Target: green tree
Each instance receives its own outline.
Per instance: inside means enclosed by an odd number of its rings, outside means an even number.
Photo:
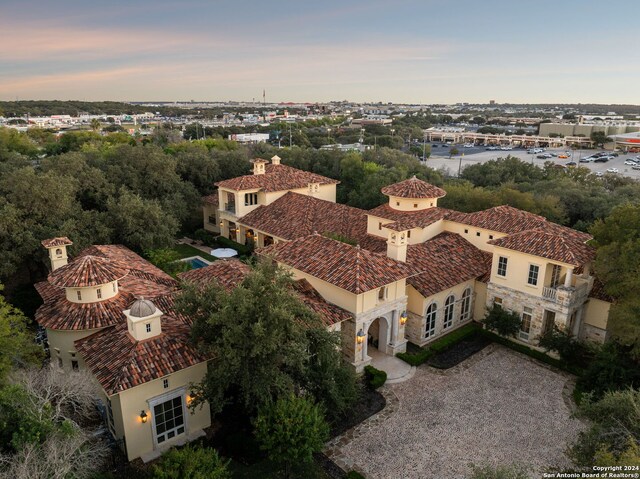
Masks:
[[[487,313],[482,321],[485,326],[490,330],[494,331],[503,336],[508,336],[515,337],[520,329],[521,319],[517,313],[504,309],[498,305],[492,305],[487,311]]]
[[[590,134],[590,138],[592,142],[594,142],[597,146],[602,147],[604,144],[613,141],[608,137],[605,132],[601,131],[595,131]]]
[[[179,449],[173,448],[168,452],[163,455],[161,461],[153,467],[152,475],[153,479],[231,479],[231,474],[228,468],[229,461],[223,460],[214,449],[189,445]]]
[[[283,465],[285,470],[284,477],[289,478],[291,465],[299,463],[310,463],[313,459],[313,454],[320,451],[328,438],[329,428],[324,418],[320,407],[307,398],[290,395],[290,396],[278,399],[275,403],[263,406],[259,411],[254,423],[256,437],[261,447],[267,453],[269,460]]]
[[[114,233],[115,241],[126,245],[138,251],[143,251],[172,246],[179,225],[178,220],[172,215],[164,210],[157,200],[147,200],[123,188],[117,198],[111,198],[107,203],[107,220]]]
[[[458,148],[456,147],[451,147],[449,150],[449,158],[453,158],[452,157],[460,154],[460,152]]]
[[[93,118],[90,122],[90,126],[93,131],[98,131],[101,127],[101,123],[97,118]]]
[[[237,402],[251,415],[260,407],[303,388],[318,400],[340,413],[353,402],[354,379],[343,362],[335,339],[319,329],[325,328],[317,317],[292,290],[292,278],[268,259],[262,259],[251,273],[229,293],[214,284],[205,288],[186,285],[177,303],[180,311],[194,319],[192,336],[203,352],[218,359],[210,363],[206,377],[199,386],[201,397],[208,399],[214,413],[218,413],[224,405],[232,401]]]
[[[0,385],[10,370],[16,367],[23,367],[41,363],[43,356],[43,350],[35,344],[30,333],[27,328],[28,320],[21,311],[14,307],[5,300],[1,293],[5,286],[0,283]]]
[[[608,326],[611,333],[611,337],[622,344],[632,347],[632,353],[640,359],[640,300],[637,293],[640,289],[640,204],[626,204],[615,208],[607,218],[596,221],[591,230],[598,248],[595,265],[596,274],[604,282],[606,291],[618,300],[611,306]]]
[[[638,444],[640,440],[640,391],[632,389],[622,391],[607,392],[600,400],[594,400],[588,395],[582,400],[577,413],[578,417],[588,419],[591,423],[589,429],[580,433],[577,441],[570,447],[570,455],[577,465],[592,467],[600,454],[600,460],[619,460],[623,454],[634,454],[634,450],[629,444]]]

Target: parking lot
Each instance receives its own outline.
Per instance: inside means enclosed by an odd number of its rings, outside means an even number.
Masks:
[[[439,143],[434,148],[435,142],[432,146],[432,153],[426,164],[431,167],[439,170],[446,169],[451,176],[456,176],[459,169],[471,164],[481,163],[491,160],[513,156],[541,167],[548,161],[564,166],[571,161],[576,161],[579,166],[588,168],[594,173],[600,172],[605,173],[608,168],[615,168],[619,170],[618,174],[640,179],[640,170],[633,170],[631,166],[624,164],[625,160],[639,156],[640,154],[636,153],[625,154],[618,152],[619,156],[604,163],[579,163],[580,159],[597,153],[603,150],[583,150],[567,151],[571,156],[567,159],[560,159],[556,157],[548,159],[537,159],[538,154],[529,154],[526,149],[516,148],[507,151],[499,150],[490,151],[483,147],[464,148],[460,145],[455,145],[460,154],[449,159],[449,148]],[[545,149],[544,153],[561,154],[568,153],[563,149],[551,148]]]

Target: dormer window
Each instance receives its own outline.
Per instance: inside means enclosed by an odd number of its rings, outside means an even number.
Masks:
[[[96,294],[98,299],[102,299],[102,292],[100,288],[99,288],[96,290]]]
[[[151,324],[149,323],[148,322],[145,326],[147,334],[148,333],[152,332],[151,331]]]
[[[62,256],[62,250],[61,248],[57,248],[55,252],[56,255],[58,256]]]
[[[79,301],[83,300],[82,299],[82,295],[80,290],[77,290],[76,293],[78,302]]]
[[[256,193],[246,193],[244,196],[245,200],[244,204],[246,205],[244,206],[250,206],[257,205],[258,203],[258,194]]]

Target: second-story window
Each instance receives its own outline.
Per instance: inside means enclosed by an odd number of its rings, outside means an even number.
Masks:
[[[76,291],[77,295],[77,300],[82,300],[82,295],[80,290],[78,290]]]
[[[149,333],[151,332],[151,325],[152,324],[148,323],[146,325],[146,332]]]
[[[527,282],[528,284],[533,286],[537,286],[538,282],[539,270],[539,266],[535,265],[530,265],[528,275]]]
[[[96,291],[97,298],[100,299],[102,298],[102,292],[100,288],[99,287]]]
[[[497,270],[496,274],[503,277],[506,276],[507,270],[508,258],[501,256],[500,255],[498,262]]]
[[[258,203],[258,194],[256,193],[247,193],[244,195],[245,199],[245,206],[250,206],[259,204]]]

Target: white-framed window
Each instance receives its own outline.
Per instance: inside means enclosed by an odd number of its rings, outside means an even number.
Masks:
[[[161,444],[177,436],[185,433],[185,419],[184,402],[181,394],[170,399],[153,405],[153,412],[154,426],[157,444]]]
[[[258,194],[256,193],[245,193],[244,197],[245,199],[245,206],[250,206],[259,204],[258,203]]]
[[[533,312],[532,308],[524,307],[523,312],[521,318],[521,324],[519,334],[520,339],[528,341],[531,325]]]
[[[163,381],[163,387],[164,389],[168,389],[169,387],[169,380],[168,378],[164,378]]]
[[[82,295],[80,290],[76,290],[77,300],[82,300]]]
[[[453,322],[454,315],[455,299],[454,295],[449,295],[445,301],[443,325],[443,329],[447,329],[452,326]]]
[[[145,326],[147,334],[148,333],[152,332],[151,331],[151,323],[147,323]]]
[[[463,291],[461,302],[460,319],[461,322],[467,321],[470,317],[471,309],[471,288],[468,288]]]
[[[496,273],[498,276],[505,277],[507,272],[508,258],[503,256],[500,256],[498,260],[497,270]]]
[[[527,284],[534,286],[537,286],[538,282],[539,271],[540,267],[538,265],[530,264],[529,269],[527,281]]]
[[[96,291],[97,298],[100,299],[102,298],[102,293],[101,288],[98,288]]]
[[[432,303],[427,309],[425,315],[425,338],[431,337],[435,334],[435,330],[437,313],[437,303]]]

